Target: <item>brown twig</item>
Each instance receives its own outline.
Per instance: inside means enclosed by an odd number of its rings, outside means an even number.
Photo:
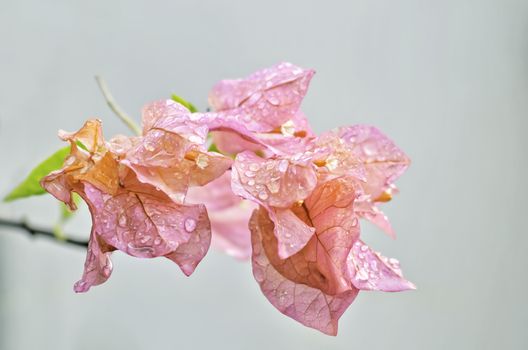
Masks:
[[[56,240],[56,241],[64,243],[86,248],[88,246],[88,242],[71,238],[60,238],[56,235],[50,230],[41,229],[30,225],[24,221],[17,221],[4,219],[0,218],[0,226],[13,228],[26,231],[28,233],[33,237],[38,235],[47,237]]]

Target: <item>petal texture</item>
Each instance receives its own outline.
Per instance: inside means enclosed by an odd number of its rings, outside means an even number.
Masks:
[[[245,123],[250,130],[262,132],[270,131],[290,120],[299,109],[301,102],[305,95],[314,72],[313,70],[305,70],[290,63],[281,63],[276,65],[256,72],[244,79],[234,80],[223,80],[214,86],[209,96],[209,102],[214,109],[223,113],[236,116]]]
[[[362,125],[356,125],[338,129],[337,133],[344,142],[351,147],[351,155],[362,162],[366,170],[366,181],[364,185],[365,192],[371,195],[374,201],[383,195],[384,191],[389,190],[396,179],[401,176],[410,164],[410,160],[400,148],[391,140],[375,127]]]
[[[252,234],[253,253],[252,260],[253,274],[263,293],[270,302],[274,306],[281,312],[306,326],[313,328],[330,335],[336,335],[338,328],[338,320],[358,294],[358,290],[354,288],[336,295],[329,295],[316,288],[311,287],[305,284],[296,282],[286,278],[276,270],[269,260],[262,245],[263,226],[259,221],[259,211],[255,211],[250,223]]]
[[[355,287],[361,290],[376,290],[388,292],[394,292],[408,290],[417,288],[411,283],[403,278],[399,263],[396,259],[383,257],[380,253],[374,251],[361,241],[358,240],[354,245],[351,251],[348,259],[349,263],[349,269],[351,280]]]
[[[202,187],[196,187],[190,188],[186,199],[186,203],[202,203],[206,205],[211,223],[212,233],[212,245],[217,248],[236,258],[243,260],[249,259],[251,255],[251,248],[250,235],[248,224],[251,214],[257,205],[249,201],[245,200],[234,194],[231,190],[231,175],[229,170],[224,175]]]

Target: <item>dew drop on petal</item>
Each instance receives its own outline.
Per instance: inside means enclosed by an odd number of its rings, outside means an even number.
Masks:
[[[283,159],[279,162],[278,169],[279,171],[284,173],[284,171],[285,173],[288,167],[288,161]]]
[[[266,191],[261,191],[260,193],[259,191],[258,197],[262,200],[266,200],[268,197],[268,195]]]
[[[330,171],[335,170],[338,166],[339,162],[337,158],[330,158],[332,159],[328,159],[327,162],[326,166]]]
[[[389,264],[393,265],[394,266],[399,266],[399,261],[397,259],[393,258],[389,258],[388,260]]]
[[[267,99],[269,103],[275,106],[279,105],[280,104],[280,100],[276,97],[274,96],[272,96]]]
[[[281,133],[286,136],[293,136],[295,132],[295,126],[293,122],[294,121],[288,120],[288,121],[281,125]]]
[[[195,220],[191,218],[187,218],[184,223],[185,230],[190,233],[194,231],[196,227],[196,220]]]
[[[205,169],[209,164],[209,159],[206,155],[202,154],[199,154],[196,159],[195,161],[197,166],[201,169]]]
[[[148,243],[151,239],[151,237],[149,236],[144,236],[140,238],[140,243],[144,244]]]
[[[144,147],[147,151],[151,152],[155,150],[155,146],[150,142],[146,142],[144,145]]]
[[[195,143],[199,144],[203,142],[202,138],[200,136],[194,135],[192,135],[188,137],[189,141]]]
[[[357,270],[356,279],[366,281],[364,280],[368,280],[368,276],[367,272],[363,269],[360,269],[358,272]]]
[[[280,188],[280,183],[277,181],[272,181],[268,183],[267,182],[266,186],[270,192],[271,193],[275,194],[276,192],[277,194]]]
[[[264,277],[264,272],[262,268],[256,268],[253,273],[255,278],[258,281],[256,282],[261,282],[263,281],[265,276]]]
[[[124,227],[125,227],[127,223],[127,219],[126,215],[121,215],[119,218],[118,222],[119,226]]]
[[[111,265],[105,265],[103,268],[103,274],[105,277],[109,277],[111,272]]]

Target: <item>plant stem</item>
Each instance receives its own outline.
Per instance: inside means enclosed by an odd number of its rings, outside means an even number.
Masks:
[[[126,124],[129,129],[137,135],[141,135],[141,130],[138,126],[133,120],[115,101],[109,90],[109,89],[104,79],[100,76],[96,75],[95,79],[108,105],[113,112]]]
[[[24,220],[20,221],[8,220],[0,218],[0,226],[9,227],[25,231],[32,236],[36,236],[38,235],[47,237],[56,240],[56,241],[73,245],[83,247],[88,247],[88,242],[80,240],[65,237],[64,239],[61,239],[54,234],[51,230],[47,230],[35,227],[28,224]]]

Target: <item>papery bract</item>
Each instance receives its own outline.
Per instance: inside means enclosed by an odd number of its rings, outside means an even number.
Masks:
[[[396,146],[392,140],[391,140],[375,127],[362,125],[355,125],[355,126],[339,128],[335,133],[350,147],[350,157],[356,159],[362,163],[366,171],[366,180],[363,186],[366,193],[371,195],[373,201],[379,200],[384,201],[391,198],[384,198],[385,191],[391,191],[395,180],[400,177],[410,164],[410,160],[401,149]],[[390,195],[390,192],[385,194],[385,196]]]
[[[235,154],[242,151],[263,149],[262,144],[272,147],[276,150],[286,150],[289,144],[303,143],[306,136],[313,134],[306,118],[299,108],[303,98],[306,93],[314,71],[310,69],[306,70],[289,63],[285,62],[257,71],[245,79],[229,80],[223,80],[215,85],[209,95],[209,101],[214,110],[224,118],[233,119],[240,123],[253,132],[255,137],[261,141],[256,144],[241,137],[235,132],[226,131],[213,133],[213,139],[218,148],[224,152]]]
[[[264,210],[260,209],[254,213],[250,222],[253,248],[252,263],[254,276],[266,298],[281,312],[306,326],[317,329],[329,335],[336,335],[338,328],[338,320],[358,294],[358,289],[352,288],[339,294],[331,295],[301,282],[288,279],[273,266],[266,254],[263,245],[263,230],[272,230],[272,222],[267,218]]]
[[[318,185],[311,195],[301,204],[294,204],[290,209],[297,217],[309,227],[314,228],[314,233],[304,247],[298,252],[285,259],[280,256],[277,247],[277,240],[270,224],[265,225],[267,229],[262,229],[263,246],[269,259],[274,267],[285,277],[298,283],[303,283],[320,290],[328,294],[333,295],[343,292],[351,288],[347,274],[347,258],[352,245],[359,237],[359,225],[353,210],[353,204],[356,197],[355,185],[344,178],[340,178]],[[260,223],[266,222],[261,217]],[[296,232],[289,232],[292,236]]]
[[[261,158],[249,152],[245,152],[238,155],[233,166],[232,175],[232,187],[235,194],[259,204],[266,208],[275,224],[275,234],[278,240],[278,250],[281,257],[285,258],[297,252],[306,244],[313,234],[314,230],[309,227],[288,210],[296,202],[304,200],[316,186],[317,178],[314,165],[310,161],[300,160],[296,162],[285,159],[267,159]]]
[[[205,145],[209,128],[192,115],[185,107],[171,100],[162,100],[150,104],[144,108],[143,119],[143,135],[137,143],[129,149],[121,162],[134,170],[140,181],[147,183],[159,188],[176,201],[183,202],[186,193],[189,186],[202,186],[223,174],[231,166],[231,159],[215,152],[207,152]]]
[[[305,70],[290,63],[285,62],[258,71],[244,79],[232,80],[223,80],[215,85],[209,95],[209,102],[216,111],[224,111],[231,115],[238,115],[252,131],[264,132],[270,131],[292,119],[299,109],[300,104],[305,95],[314,72],[313,70]]]
[[[417,288],[411,283],[403,278],[399,263],[395,258],[387,258],[376,252],[359,240],[355,242],[348,258],[348,266],[351,280],[354,286],[361,290],[376,290],[388,292],[394,292],[407,290]]]
[[[130,169],[124,166],[130,148],[145,140],[135,138],[128,142],[122,138],[113,139],[107,146],[103,139],[100,122],[96,120],[90,120],[78,132],[69,134],[61,131],[60,136],[71,143],[71,153],[66,160],[63,168],[50,174],[41,181],[42,187],[75,210],[75,206],[70,192],[77,192],[87,203],[92,216],[92,228],[83,277],[75,286],[75,291],[84,292],[94,285],[102,283],[110,276],[112,267],[109,257],[109,252],[118,249],[133,256],[148,258],[163,256],[175,261],[186,275],[191,274],[201,259],[206,255],[210,242],[210,225],[205,205],[186,205],[173,201],[166,193],[147,183],[141,182]]]
[[[206,205],[211,223],[212,233],[212,245],[232,256],[243,260],[248,259],[251,255],[251,247],[250,234],[248,226],[249,219],[253,211],[258,206],[249,201],[244,200],[234,194],[231,190],[231,172],[228,171],[222,176],[202,187],[191,187],[186,198],[186,203],[202,203]]]

